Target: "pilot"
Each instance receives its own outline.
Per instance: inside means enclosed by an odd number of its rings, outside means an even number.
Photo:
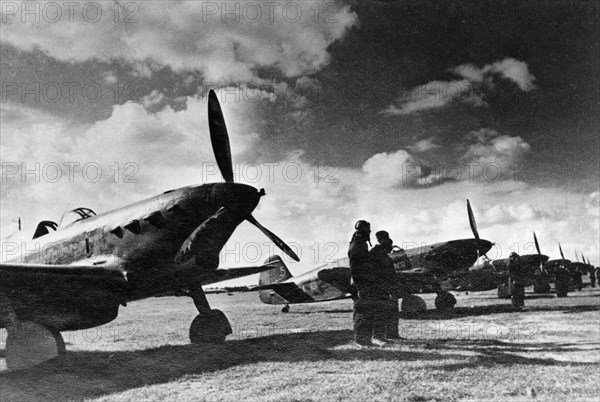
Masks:
[[[571,277],[569,270],[565,267],[564,263],[559,263],[559,264],[555,272],[555,288],[557,297],[567,297],[568,294]]]
[[[589,268],[589,275],[591,287],[596,287],[596,276],[595,269],[594,267],[590,265]]]
[[[401,339],[398,329],[399,325],[399,314],[398,299],[401,294],[401,289],[399,283],[390,254],[393,248],[393,242],[387,231],[379,231],[375,234],[378,244],[371,249],[370,253],[376,265],[377,280],[380,284],[381,290],[381,298],[386,306],[385,310],[382,312],[385,318],[385,331],[384,336],[386,340],[396,341]],[[381,334],[373,334],[378,340]]]
[[[525,278],[525,274],[520,263],[520,259],[518,253],[512,252],[509,257],[508,267],[510,288],[511,292],[511,301],[513,306],[516,311],[522,311],[524,306]]]
[[[572,282],[579,292],[580,291],[581,291],[583,287],[583,281],[582,276],[583,274],[579,266],[575,266],[571,265],[572,269],[571,274]]]
[[[381,293],[378,288],[375,274],[376,266],[371,256],[367,245],[370,241],[370,223],[360,219],[355,225],[355,232],[352,237],[349,247],[348,254],[350,262],[351,280],[357,291],[357,296],[354,302],[354,340],[357,345],[364,346],[384,346],[385,326],[385,317],[382,313],[389,306],[381,299]]]

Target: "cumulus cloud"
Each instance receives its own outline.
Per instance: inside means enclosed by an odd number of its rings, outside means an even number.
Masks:
[[[543,252],[554,256],[557,242],[561,241],[566,251],[576,247],[593,260],[597,259],[597,219],[590,219],[597,210],[597,193],[583,196],[561,188],[543,189],[531,187],[526,183],[508,180],[497,182],[447,181],[437,186],[421,185],[421,176],[402,184],[402,162],[420,160],[406,150],[374,155],[359,169],[323,166],[308,163],[299,149],[290,153],[272,165],[241,163],[235,165],[236,180],[267,191],[253,215],[303,254],[301,264],[289,264],[295,274],[345,256],[354,222],[359,219],[370,220],[374,229],[387,229],[396,243],[409,247],[460,238],[472,238],[466,211],[465,198],[471,199],[481,236],[498,243],[504,254],[516,246],[522,253],[530,251],[524,247],[531,243],[533,229],[538,235]],[[14,217],[21,216],[27,227],[42,219],[58,219],[64,210],[78,206],[87,206],[101,212],[152,196],[168,189],[204,182],[221,181],[217,173],[207,175],[206,166],[215,166],[206,125],[206,104],[200,96],[186,99],[187,110],[175,111],[167,107],[156,113],[149,112],[140,104],[116,105],[110,118],[74,130],[67,122],[52,116],[35,113],[21,105],[3,104],[2,162],[24,161],[30,164],[36,162],[97,162],[105,173],[101,180],[93,182],[82,181],[80,169],[75,172],[75,180],[69,183],[66,170],[60,182],[22,180],[20,175],[7,177],[0,200],[3,236],[15,229]],[[270,253],[281,253],[252,225],[243,222],[228,243],[221,261],[224,266],[245,265],[263,261]],[[254,149],[260,133],[245,128],[255,106],[247,103],[222,103],[230,132],[235,161],[240,161]],[[119,161],[121,169],[131,160],[140,168],[133,177],[138,183],[126,183],[123,175],[132,172],[121,170],[121,180],[116,182],[110,167]],[[494,148],[502,136],[493,131],[468,135],[471,146],[481,144]],[[476,158],[488,154],[479,152],[471,155]],[[140,137],[146,146],[140,147]]]
[[[465,181],[479,181],[496,182],[514,179],[520,162],[525,162],[531,151],[531,146],[519,136],[512,136],[500,133],[491,129],[482,129],[466,134],[460,138],[453,147],[442,148],[434,137],[418,141],[415,145],[389,153],[380,153],[373,156],[366,161],[362,168],[369,180],[377,186],[385,187],[423,188],[440,185],[448,182]]]
[[[535,88],[533,82],[535,78],[530,72],[529,74],[528,66],[525,62],[517,60],[513,58],[505,58],[504,60],[498,61],[490,65],[486,65],[482,70],[482,74],[495,73],[499,74],[503,77],[512,81],[518,85],[521,90],[526,92]]]
[[[113,4],[86,1],[78,4],[69,17],[69,9],[64,7],[62,16],[55,21],[55,9],[46,19],[45,5],[37,4],[43,17],[37,22],[34,16],[22,19],[20,5],[4,10],[1,31],[2,41],[24,50],[31,50],[36,46],[59,60],[80,62],[92,59],[107,61],[122,59],[134,65],[141,76],[147,76],[161,66],[169,66],[176,71],[200,71],[206,81],[249,82],[259,77],[257,71],[262,68],[276,69],[285,77],[297,77],[315,72],[330,62],[328,47],[343,36],[357,21],[357,15],[347,6],[340,6],[335,15],[335,22],[315,18],[310,5],[297,2],[211,2],[181,1],[177,2],[147,1],[140,3],[130,3],[117,15]],[[98,7],[102,21],[90,22],[98,16]]]
[[[515,163],[523,160],[531,151],[531,146],[519,136],[515,136],[503,135],[494,130],[488,129],[483,129],[469,133],[465,137],[468,145],[462,145],[458,148],[464,148],[465,152],[461,159],[463,161],[474,162],[483,165],[489,165],[494,164],[502,168],[507,169]]]
[[[42,219],[57,219],[64,210],[77,206],[87,205],[99,211],[105,211],[170,189],[203,182],[205,172],[203,168],[214,163],[207,123],[207,108],[205,99],[199,96],[186,98],[186,109],[176,111],[168,106],[155,113],[149,112],[143,104],[129,103],[114,106],[111,117],[91,124],[73,127],[69,121],[36,111],[21,105],[3,104],[1,149],[3,173],[2,182],[2,222],[8,222],[17,215],[16,208],[29,215],[24,219],[32,224]],[[234,102],[222,103],[232,137],[232,149],[234,160],[239,160],[255,149],[259,134],[248,130],[245,120],[248,105]],[[221,181],[220,176],[215,176],[212,181]],[[5,120],[4,115],[14,116]]]
[[[420,153],[437,149],[441,146],[437,143],[435,138],[428,138],[419,141],[415,144],[409,147],[410,150],[416,152],[420,152]]]
[[[460,65],[450,70],[454,74],[462,78],[458,80],[446,81],[437,80],[429,82],[402,93],[395,103],[388,106],[382,113],[386,115],[405,115],[422,111],[443,108],[456,102],[460,102],[477,106],[487,105],[484,99],[486,93],[495,87],[495,80],[499,77],[510,81],[517,85],[520,90],[526,92],[533,90],[535,86],[532,82],[536,79],[529,71],[527,63],[511,58],[507,58],[479,68],[472,64],[466,64]]]
[[[380,153],[375,155],[370,158],[363,164],[362,169],[366,175],[366,179],[375,185],[383,187],[416,187],[427,186],[441,183],[447,180],[446,178],[432,174],[432,169],[424,162],[414,157],[404,150],[399,150],[392,153]]]

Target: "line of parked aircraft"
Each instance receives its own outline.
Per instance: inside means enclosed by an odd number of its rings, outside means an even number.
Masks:
[[[263,303],[285,304],[283,311],[289,311],[289,304],[332,300],[350,296],[350,272],[347,258],[293,277],[279,256],[273,256],[260,266],[237,268],[219,268],[219,253],[239,224],[247,219],[295,261],[299,258],[286,243],[258,222],[252,214],[265,191],[234,182],[229,138],[221,108],[215,92],[210,91],[208,99],[208,119],[213,152],[225,182],[198,185],[167,191],[154,197],[102,214],[97,214],[89,208],[77,208],[65,213],[59,222],[40,221],[32,238],[26,238],[22,231],[2,240],[2,261],[0,265],[0,327],[7,330],[5,357],[9,369],[23,369],[57,356],[66,350],[60,331],[81,330],[105,324],[117,318],[119,308],[131,301],[160,296],[190,296],[199,312],[190,325],[189,334],[191,343],[222,342],[232,332],[230,323],[222,312],[210,307],[202,286],[260,272],[258,291]],[[492,243],[479,237],[470,203],[466,203],[474,238],[435,243],[426,249],[396,250],[390,253],[406,293],[401,304],[404,310],[421,310],[425,305],[418,293],[437,293],[436,306],[441,309],[452,308],[457,302],[449,290],[485,290],[502,287],[506,280],[506,260],[496,260],[473,266],[476,261],[490,250]],[[522,261],[533,284],[546,289],[551,276],[538,274],[557,262],[541,254],[535,238],[538,254],[523,256]],[[580,263],[584,270],[588,264]]]
[[[467,208],[470,224],[475,238],[448,241],[405,251],[395,247],[390,256],[393,262],[399,282],[404,291],[401,304],[402,311],[417,312],[427,309],[425,303],[417,294],[436,293],[435,305],[437,309],[446,310],[453,308],[457,300],[449,291],[484,291],[498,289],[498,298],[510,298],[508,264],[508,258],[490,260],[486,255],[493,245],[490,241],[480,239],[470,203],[467,199]],[[264,263],[280,262],[278,267],[261,272],[258,286],[253,288],[259,292],[260,301],[267,304],[284,304],[282,312],[289,312],[290,304],[326,301],[350,297],[353,291],[350,280],[349,258],[343,258],[316,268],[295,277],[289,271],[279,256],[273,256]],[[533,236],[537,254],[520,255],[520,264],[527,286],[533,285],[535,293],[545,293],[550,291],[556,269],[561,264],[571,272],[590,273],[595,268],[587,261],[574,263],[564,258],[560,245],[561,259],[549,260],[548,256],[541,253],[535,232]],[[474,265],[479,259],[483,255],[483,262]]]

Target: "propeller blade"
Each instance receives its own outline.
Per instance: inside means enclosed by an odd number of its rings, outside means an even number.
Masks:
[[[260,230],[276,245],[289,256],[296,261],[300,261],[299,258],[293,250],[281,239],[276,235],[263,226],[250,214],[246,219]]]
[[[559,248],[562,259],[565,260],[564,254],[562,248],[560,244],[560,241],[559,243]]]
[[[536,236],[535,232],[533,232],[534,237],[534,241],[535,245],[538,255],[541,255],[540,247]]]
[[[470,226],[475,238],[479,240],[480,238],[479,234],[478,233],[476,224],[474,216],[469,200],[467,198],[467,207],[469,220]]]
[[[540,272],[545,272],[543,265],[543,263],[541,257],[541,252],[539,244],[535,232],[533,232],[535,246],[539,257],[540,257],[540,267],[539,265]]]
[[[216,161],[222,175],[226,182],[233,182],[234,180],[230,144],[224,117],[216,94],[213,90],[210,90],[208,100],[208,110],[209,128],[212,146]]]
[[[578,258],[576,250],[574,250],[575,255],[577,262],[579,262],[579,258]]]

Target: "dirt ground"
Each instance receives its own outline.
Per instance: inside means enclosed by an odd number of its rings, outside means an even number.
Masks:
[[[510,310],[510,301],[497,299],[495,291],[457,295],[458,304],[452,312],[441,313],[434,310],[434,295],[424,295],[430,310],[416,317],[403,317],[399,328],[406,341],[383,348],[355,349],[352,345],[352,300],[293,305],[289,313],[281,314],[281,306],[263,305],[254,292],[246,293],[209,295],[210,305],[223,311],[230,319],[234,331],[225,344],[216,346],[195,346],[188,343],[188,327],[196,313],[192,301],[186,298],[157,298],[134,303],[121,309],[118,319],[104,326],[87,330],[63,333],[68,353],[28,371],[7,372],[3,358],[5,331],[0,332],[0,401],[59,400],[149,400],[222,401],[245,400],[267,401],[358,400],[404,401],[489,400],[595,400],[600,393],[600,288],[587,287],[560,300],[553,295],[535,295],[528,289],[525,312],[515,313]]]

